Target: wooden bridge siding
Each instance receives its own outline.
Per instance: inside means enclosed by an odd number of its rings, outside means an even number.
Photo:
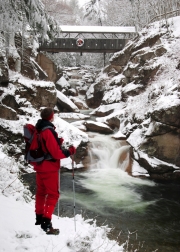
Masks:
[[[107,52],[115,52],[123,49],[127,41],[126,39],[84,39],[84,45],[80,47],[79,48],[76,44],[76,39],[74,38],[58,38],[54,40],[55,41],[49,43],[45,41],[40,45],[39,50],[40,51],[59,52]]]

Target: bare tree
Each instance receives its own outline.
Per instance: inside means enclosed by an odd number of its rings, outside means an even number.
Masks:
[[[89,0],[84,6],[84,12],[85,12],[84,16],[84,20],[88,22],[88,24],[90,20],[90,24],[98,25],[102,26],[103,24],[104,17],[105,15],[105,11],[103,1],[99,0]]]
[[[42,0],[43,3],[46,11],[61,25],[68,25],[77,24],[78,20],[79,20],[78,16],[80,12],[78,5],[76,0],[71,0],[67,2],[68,1],[60,0],[59,1],[53,0]]]

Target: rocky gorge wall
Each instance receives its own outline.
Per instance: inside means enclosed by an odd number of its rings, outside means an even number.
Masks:
[[[173,33],[176,23],[175,21],[174,25],[164,26],[157,23],[151,25],[140,32],[136,38],[128,43],[124,50],[113,55],[108,66],[103,69],[104,77],[98,79],[89,92],[87,98],[87,104],[96,108],[95,115],[99,111],[102,105],[106,106],[115,103],[122,104],[123,109],[119,111],[113,119],[119,120],[121,132],[126,135],[127,140],[132,147],[132,158],[148,171],[150,178],[166,180],[180,179],[180,70],[179,66],[180,62],[180,34]],[[109,110],[109,115],[113,112]],[[177,24],[179,19],[177,18]]]

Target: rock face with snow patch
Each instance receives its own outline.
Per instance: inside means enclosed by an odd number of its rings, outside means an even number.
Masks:
[[[9,111],[8,116],[9,118],[9,114],[12,121],[15,115],[16,118],[16,112],[19,114],[24,114],[23,108],[28,108],[26,107],[31,106],[37,109],[38,109],[42,107],[53,107],[55,106],[57,102],[56,91],[54,83],[50,82],[41,82],[33,80],[31,80],[27,78],[17,77],[9,83],[8,88],[2,88],[1,93],[0,100],[5,109],[5,107],[9,108],[8,111]],[[3,113],[0,116],[1,118],[5,118],[3,114]],[[7,112],[5,113],[4,114],[7,114]]]
[[[38,109],[41,107],[53,107],[56,105],[57,101],[56,94],[56,90],[54,84],[50,82],[47,82],[47,86],[38,85],[38,82],[32,81],[32,85],[29,86],[29,87],[21,83],[19,88],[16,92],[16,95],[18,95],[22,98],[25,98],[34,108]]]
[[[46,72],[44,72],[42,68],[36,63],[35,56],[35,52],[33,49],[33,38],[29,36],[23,38],[23,51],[22,48],[22,37],[20,33],[16,33],[14,38],[13,39],[14,41],[15,51],[14,53],[9,55],[8,59],[8,63],[11,70],[16,71],[17,71],[17,64],[20,64],[19,68],[19,72],[23,75],[28,77],[32,79],[41,80],[47,80],[48,76]],[[16,54],[18,54],[20,59],[21,60],[17,59],[17,58]]]
[[[7,60],[5,56],[5,52],[1,50],[0,51],[0,63],[1,61],[0,70],[0,86],[4,86],[8,84],[9,78],[9,74],[8,70],[9,68],[7,62]]]

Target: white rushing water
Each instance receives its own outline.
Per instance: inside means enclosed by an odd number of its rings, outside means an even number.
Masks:
[[[90,168],[84,175],[83,173],[84,178],[80,180],[80,182],[84,188],[89,190],[93,193],[89,195],[78,195],[78,199],[79,203],[82,203],[91,208],[93,204],[93,210],[101,211],[102,207],[109,207],[118,208],[129,210],[142,210],[146,206],[153,202],[149,202],[143,201],[139,192],[141,186],[152,186],[155,184],[147,179],[134,178],[128,175],[125,171],[130,163],[130,157],[129,152],[130,146],[123,141],[115,140],[110,136],[95,134],[90,138],[91,144],[89,152],[91,161]]]

